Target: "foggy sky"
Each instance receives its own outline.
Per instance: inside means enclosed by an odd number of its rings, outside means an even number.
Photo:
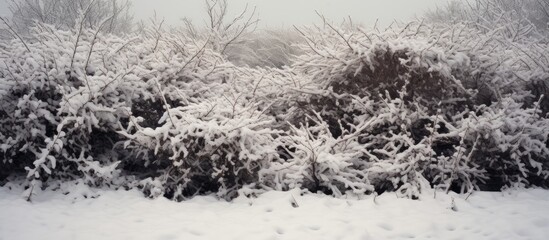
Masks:
[[[395,20],[406,20],[412,18],[416,15],[420,16],[428,9],[444,5],[447,0],[229,0],[229,6],[232,12],[232,16],[236,15],[238,11],[243,9],[247,2],[251,8],[256,5],[262,27],[275,27],[308,24],[319,21],[319,17],[315,14],[315,9],[331,20],[339,22],[350,16],[354,22],[361,22],[368,25],[374,23],[378,18],[381,23],[387,24]],[[155,9],[158,16],[164,17],[166,21],[171,24],[179,24],[182,17],[190,18],[195,24],[202,24],[205,17],[204,4],[201,0],[132,0],[136,14],[136,18],[146,19],[153,15]]]
[[[380,23],[386,24],[395,20],[406,20],[412,18],[416,15],[420,16],[428,9],[444,5],[447,0],[229,0],[229,5],[231,12],[228,16],[234,16],[248,3],[250,7],[256,6],[262,27],[276,27],[308,24],[319,21],[319,17],[315,14],[315,9],[334,22],[339,22],[350,16],[354,22],[361,22],[368,25],[373,24],[378,18]],[[147,20],[154,15],[155,10],[158,18],[164,18],[166,22],[172,25],[179,24],[181,18],[186,17],[190,19],[196,24],[202,24],[206,16],[204,10],[204,2],[200,0],[132,0],[135,20]],[[0,15],[8,15],[6,0],[0,0]]]
[[[0,16],[7,16],[9,13],[7,5],[6,0],[0,0]]]

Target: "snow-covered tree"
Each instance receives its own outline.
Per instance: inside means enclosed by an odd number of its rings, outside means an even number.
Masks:
[[[11,12],[11,26],[18,32],[22,34],[28,33],[29,29],[37,23],[52,25],[59,29],[68,30],[74,28],[75,25],[80,23],[82,16],[84,20],[84,26],[88,28],[100,25],[106,20],[102,31],[115,34],[131,32],[132,26],[131,1],[109,0],[8,0],[9,8]]]

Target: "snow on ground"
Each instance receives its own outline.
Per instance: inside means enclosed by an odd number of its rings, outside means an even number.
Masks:
[[[21,190],[9,190],[4,186],[0,191],[0,240],[35,240],[50,239],[55,240],[74,239],[131,240],[220,239],[256,240],[265,239],[298,239],[302,240],[335,239],[503,239],[549,239],[549,190],[517,190],[501,193],[476,192],[466,201],[464,196],[438,194],[435,200],[432,193],[426,194],[419,200],[398,199],[394,194],[383,194],[375,199],[371,197],[361,200],[336,199],[326,196],[311,194],[300,196],[299,191],[266,193],[255,199],[240,198],[231,203],[217,200],[212,197],[197,197],[191,200],[179,203],[161,199],[152,200],[144,198],[138,191],[111,191],[101,192],[101,196],[95,199],[70,200],[70,196],[54,193],[42,192],[30,203],[21,199]],[[291,203],[295,197],[298,207],[294,208]],[[452,211],[452,198],[455,198],[454,207]]]

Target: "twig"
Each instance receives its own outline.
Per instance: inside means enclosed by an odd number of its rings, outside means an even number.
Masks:
[[[10,33],[20,40],[24,46],[27,50],[29,52],[31,52],[30,48],[28,46],[19,34],[9,25],[7,21],[4,17],[0,17],[0,20],[2,20],[6,26],[10,29]]]

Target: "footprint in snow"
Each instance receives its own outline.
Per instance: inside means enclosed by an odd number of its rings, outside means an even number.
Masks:
[[[529,236],[529,235],[528,231],[527,231],[523,229],[518,229],[520,230],[516,230],[515,232],[518,236],[525,237]]]
[[[544,228],[549,227],[549,219],[541,218],[543,219],[537,219],[533,221],[532,220],[533,225],[537,227]]]
[[[160,238],[158,239],[163,240],[172,240],[177,239],[177,236],[175,235],[170,234],[168,235],[164,235],[160,236]]]
[[[407,238],[411,239],[415,238],[415,235],[408,233],[404,233],[399,236],[403,238]]]
[[[203,235],[203,233],[198,231],[192,230],[190,230],[189,233],[193,234],[191,235],[199,236]]]
[[[378,226],[379,227],[387,231],[392,231],[393,229],[393,228],[390,224],[386,223],[379,223]]]
[[[320,226],[316,225],[311,225],[313,226],[309,226],[309,229],[316,231],[320,230],[322,228]]]

